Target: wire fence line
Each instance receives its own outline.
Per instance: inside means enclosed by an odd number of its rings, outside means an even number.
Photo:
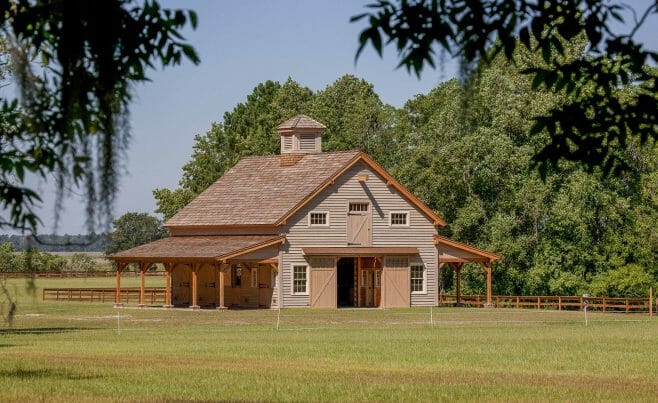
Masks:
[[[442,329],[466,326],[480,327],[537,326],[586,326],[582,312],[535,311],[510,309],[500,310],[432,308],[414,308],[410,310],[358,310],[318,311],[303,309],[222,311],[210,310],[195,311],[191,316],[184,309],[162,310],[131,308],[115,309],[109,308],[107,312],[91,314],[68,314],[64,311],[18,315],[15,328],[0,330],[0,334],[30,334],[96,332],[100,331],[140,333],[145,334],[161,334],[164,328],[176,326],[178,332],[206,333],[279,331],[283,332],[330,331],[349,329],[378,329],[399,328],[418,329],[423,328]],[[637,314],[622,315],[606,312],[590,313],[587,325],[592,326],[619,323],[640,323],[656,322],[655,318]]]

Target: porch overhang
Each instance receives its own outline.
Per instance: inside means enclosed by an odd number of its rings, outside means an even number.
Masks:
[[[434,242],[437,247],[439,263],[466,263],[471,262],[491,264],[494,261],[500,259],[499,255],[444,237],[437,235],[434,238]]]
[[[219,235],[215,236],[171,236],[127,250],[110,255],[107,258],[118,263],[133,263],[142,262],[165,263],[222,263],[265,248],[284,243],[286,238],[282,235]]]
[[[414,247],[305,247],[302,248],[304,255],[309,256],[373,256],[396,255],[414,255],[419,253],[418,249]]]

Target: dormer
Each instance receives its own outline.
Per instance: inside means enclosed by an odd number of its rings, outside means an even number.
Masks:
[[[282,165],[293,165],[302,158],[305,154],[318,153],[322,153],[322,135],[326,127],[308,116],[300,114],[286,121],[278,126],[277,130],[281,138],[281,161]]]

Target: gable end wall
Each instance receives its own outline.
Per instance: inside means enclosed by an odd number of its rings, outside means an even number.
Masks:
[[[437,251],[433,241],[436,230],[433,222],[411,204],[364,163],[358,162],[341,176],[331,185],[289,219],[282,232],[287,238],[287,244],[282,246],[281,264],[283,277],[283,301],[285,307],[309,306],[310,300],[309,295],[292,295],[292,264],[308,264],[303,255],[302,248],[314,246],[331,246],[342,247],[347,246],[346,233],[347,211],[349,201],[370,201],[372,215],[372,247],[393,246],[410,246],[418,248],[420,253],[416,258],[426,265],[426,294],[411,294],[411,306],[426,306],[435,304],[437,292]],[[330,227],[309,227],[307,215],[312,210],[329,212]],[[389,227],[389,211],[408,211],[410,220],[409,227]],[[357,175],[368,175],[368,180],[362,183],[357,180]]]

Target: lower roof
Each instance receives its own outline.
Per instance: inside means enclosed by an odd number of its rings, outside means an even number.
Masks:
[[[304,247],[302,249],[304,254],[308,256],[316,255],[327,256],[367,256],[390,255],[412,255],[420,253],[416,247]]]
[[[437,247],[439,258],[439,263],[454,263],[477,262],[492,262],[501,258],[500,256],[494,253],[481,249],[444,237],[435,234],[434,242]]]
[[[156,263],[201,261],[216,262],[246,254],[260,249],[284,242],[286,236],[276,235],[223,235],[219,236],[172,236],[107,256],[111,260],[127,263],[140,262],[152,262]]]

